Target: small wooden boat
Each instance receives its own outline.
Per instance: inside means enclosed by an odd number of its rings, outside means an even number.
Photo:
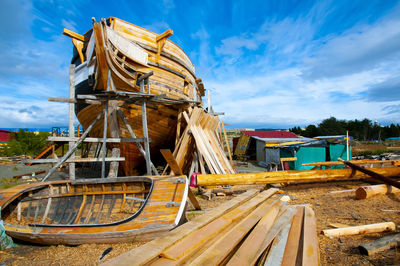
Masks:
[[[173,32],[169,30],[159,35],[119,19],[112,17],[105,20],[93,22],[93,27],[82,36],[64,29],[64,34],[73,38],[74,54],[72,62],[76,66],[75,73],[75,91],[76,95],[98,94],[107,91],[113,90],[127,92],[140,92],[141,90],[138,78],[148,73],[154,72],[145,85],[147,94],[161,95],[181,102],[161,103],[147,103],[147,109],[148,133],[151,140],[150,146],[152,158],[161,157],[159,150],[165,148],[172,149],[176,132],[178,112],[194,105],[201,105],[201,96],[204,96],[204,87],[200,79],[196,78],[194,66],[184,51],[178,45],[167,39]],[[138,167],[143,166],[144,158],[135,143],[122,143],[120,147],[121,157],[125,157],[125,161],[121,165],[121,170],[128,176],[144,173]],[[138,138],[143,138],[142,123],[142,110],[140,105],[128,104],[121,107],[123,112]],[[75,110],[78,119],[84,128],[88,127],[102,109],[102,106],[83,103],[78,103]],[[103,121],[101,120],[93,128],[90,135],[94,137],[103,137]],[[119,136],[126,139],[131,137],[124,123],[119,120]]]
[[[21,185],[4,190],[0,190],[0,200],[1,214],[7,234],[14,238],[35,243],[46,244],[67,244],[72,245],[88,243],[110,243],[152,239],[186,221],[185,211],[188,186],[185,176],[169,177],[155,177],[130,177],[83,180],[73,183],[69,181],[54,181]]]

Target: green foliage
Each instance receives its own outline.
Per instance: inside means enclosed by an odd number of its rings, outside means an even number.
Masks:
[[[338,120],[334,117],[330,117],[330,118],[323,120],[318,126],[314,125],[309,125],[304,129],[299,128],[301,127],[296,127],[289,129],[292,132],[300,135],[306,137],[326,136],[333,135],[345,135],[347,130],[349,131],[349,135],[355,139],[364,141],[371,140],[383,140],[390,137],[400,137],[400,124],[392,124],[389,126],[380,126],[379,124],[375,123],[368,119],[360,120]]]
[[[44,147],[48,145],[47,138],[49,134],[48,132],[40,132],[37,134],[20,129],[15,140],[10,141],[7,146],[3,148],[2,152],[5,156],[24,155],[35,155],[39,153]]]

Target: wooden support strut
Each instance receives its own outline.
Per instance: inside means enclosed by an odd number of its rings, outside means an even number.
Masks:
[[[105,109],[103,109],[102,112],[100,112],[96,118],[90,125],[71,149],[62,157],[60,161],[53,166],[53,168],[51,168],[47,174],[42,180],[41,182],[44,182],[49,176],[55,172],[58,167],[68,159],[69,159],[72,154],[76,149],[83,141],[89,133],[95,124],[100,120],[101,116],[105,113]]]
[[[339,161],[343,161],[343,163],[351,167],[352,169],[357,170],[372,177],[382,181],[385,183],[393,186],[400,189],[400,182],[398,182],[390,178],[377,173],[368,169],[366,169],[354,164],[347,161],[344,161],[340,158],[338,158]]]
[[[132,138],[136,138],[136,136],[133,130],[127,120],[125,116],[120,108],[118,108],[117,111],[120,116],[121,117],[129,132]],[[136,144],[139,150],[146,159],[146,153],[141,144],[137,142],[136,143]],[[158,175],[158,171],[157,170],[152,162],[150,162],[151,166],[152,169],[155,174]]]
[[[172,153],[169,149],[162,149],[160,151],[174,173],[176,175],[182,175],[182,171],[180,167],[174,157]],[[188,195],[189,199],[196,210],[201,210],[201,207],[195,196],[190,188],[189,187]]]

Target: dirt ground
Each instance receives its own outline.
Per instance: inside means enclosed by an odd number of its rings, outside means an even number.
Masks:
[[[361,181],[343,181],[339,182],[304,184],[294,184],[280,188],[293,199],[288,204],[310,204],[316,215],[320,249],[320,257],[321,265],[400,265],[400,249],[392,249],[373,256],[361,255],[358,249],[359,245],[387,235],[387,233],[372,234],[349,237],[329,238],[319,234],[321,230],[330,228],[329,223],[340,223],[350,225],[356,225],[376,223],[391,221],[398,225],[400,224],[400,194],[383,195],[363,200],[356,200],[354,191],[337,193],[330,192],[354,189],[367,183]],[[96,265],[100,263],[99,258],[104,251],[111,247],[112,249],[101,262],[111,259],[144,243],[96,244],[89,244],[77,246],[40,246],[17,242],[18,247],[0,251],[0,266],[5,265]],[[217,196],[210,200],[197,197],[203,210],[195,212],[189,203],[187,214],[188,218],[192,219],[197,216],[206,214],[209,210],[233,198],[235,196]],[[263,186],[237,186],[230,189],[239,189],[262,188]],[[258,169],[251,169],[246,164],[241,169],[244,173],[250,170],[261,171]]]
[[[354,192],[329,193],[334,191],[349,190],[365,184],[361,181],[349,181],[347,182],[339,182],[290,185],[281,189],[293,199],[288,204],[310,204],[315,212],[317,220],[317,232],[329,228],[329,223],[340,223],[350,225],[358,225],[390,221],[400,225],[400,194],[395,194],[378,196],[373,198],[362,200],[355,199]],[[144,243],[98,244],[90,244],[73,247],[69,246],[37,246],[24,243],[18,243],[18,247],[0,252],[0,265],[94,265],[99,264],[99,257],[107,248],[112,247],[111,251],[101,262],[105,261]],[[319,234],[320,255],[321,265],[400,265],[400,251],[396,249],[389,250],[374,256],[361,255],[358,249],[359,245],[386,235],[388,233],[378,233],[351,237],[329,238]],[[204,207],[202,211],[192,211],[192,206],[188,207],[188,215],[189,219],[205,213],[214,207],[232,198],[233,196],[215,197],[211,201],[199,198],[200,205]],[[245,186],[249,189],[254,186]]]

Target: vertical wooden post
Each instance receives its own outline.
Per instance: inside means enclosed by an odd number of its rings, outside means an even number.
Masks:
[[[210,96],[210,92],[209,88],[207,92],[208,100],[208,113],[211,114],[212,114],[211,107],[211,100]]]
[[[110,103],[109,113],[110,119],[110,137],[113,138],[120,138],[119,131],[118,119],[117,115],[118,101],[114,100],[112,100],[108,103]],[[117,161],[113,161],[115,162],[110,162],[110,168],[109,170],[108,177],[116,177],[118,176],[118,172],[119,162]],[[116,157],[114,158],[120,157],[120,148],[114,147],[112,149],[112,157]],[[109,72],[109,77],[108,77],[110,85],[110,90],[115,91],[117,91],[116,90],[111,74],[110,70]]]
[[[107,151],[106,146],[107,131],[108,115],[108,101],[106,101],[105,104],[104,120],[103,135],[102,155],[102,161],[101,174],[101,178],[105,178],[105,159]]]
[[[71,63],[69,70],[69,98],[74,100],[75,96],[75,65]],[[69,103],[69,137],[71,138],[75,137],[75,129],[74,125],[75,117],[75,104],[73,103]],[[69,174],[70,180],[75,180],[75,163],[69,163]],[[71,150],[75,143],[74,141],[69,141],[69,150]],[[75,153],[71,154],[71,158],[75,158]]]
[[[150,155],[149,139],[148,134],[147,121],[146,102],[147,101],[143,101],[142,106],[142,120],[143,136],[145,140],[144,139],[145,153],[146,165],[147,175],[151,175]],[[140,88],[143,93],[145,92],[144,85],[144,81],[143,79],[140,83]]]
[[[347,162],[349,159],[349,133],[347,129],[346,134],[346,146]]]

